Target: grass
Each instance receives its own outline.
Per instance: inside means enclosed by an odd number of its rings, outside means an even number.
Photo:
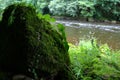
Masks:
[[[81,40],[78,46],[77,46],[70,44],[68,45],[70,46],[69,51],[70,58],[71,62],[71,66],[73,74],[74,75],[76,80],[120,80],[120,51],[115,51],[111,50],[107,44],[98,45],[96,40]]]

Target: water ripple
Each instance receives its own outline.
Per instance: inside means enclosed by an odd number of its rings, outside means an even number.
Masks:
[[[110,25],[112,24],[106,24],[96,23],[92,23],[88,22],[90,23],[84,22],[74,22],[70,21],[72,22],[68,21],[63,21],[59,20],[55,22],[60,23],[66,26],[71,27],[79,28],[83,27],[92,28],[96,28],[101,29],[106,31],[115,32],[120,32],[120,25],[112,25],[114,24]]]

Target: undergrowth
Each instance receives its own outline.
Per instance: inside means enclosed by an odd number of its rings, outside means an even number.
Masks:
[[[72,45],[74,44],[69,44],[70,48],[69,46],[69,52],[71,63],[71,68],[73,73],[72,73],[75,77],[76,80],[120,80],[120,51],[114,51],[109,48],[107,44],[98,45],[97,41],[95,40],[81,40],[78,46]]]

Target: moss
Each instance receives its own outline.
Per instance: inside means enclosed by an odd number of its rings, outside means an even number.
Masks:
[[[24,74],[28,76],[30,76],[34,78],[42,78],[46,80],[70,80],[70,78],[68,68],[70,63],[69,58],[68,51],[65,46],[64,43],[65,42],[64,37],[59,34],[56,30],[52,29],[52,25],[50,23],[43,19],[40,19],[38,18],[34,8],[27,6],[19,4],[12,5],[6,8],[3,14],[3,17],[0,26],[0,67],[1,71],[10,72],[14,74]]]

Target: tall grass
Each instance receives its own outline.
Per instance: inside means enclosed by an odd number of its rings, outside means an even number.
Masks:
[[[70,58],[71,62],[71,66],[73,74],[76,78],[78,80],[120,80],[120,51],[114,51],[109,48],[107,44],[98,45],[96,40],[83,40],[81,41],[80,42],[78,46],[77,46],[70,44],[68,45],[70,46],[69,51]]]

